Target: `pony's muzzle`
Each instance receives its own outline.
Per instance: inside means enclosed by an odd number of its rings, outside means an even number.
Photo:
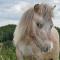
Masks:
[[[51,51],[53,47],[53,43],[51,42],[47,44],[42,47],[41,50],[43,52],[50,52]]]

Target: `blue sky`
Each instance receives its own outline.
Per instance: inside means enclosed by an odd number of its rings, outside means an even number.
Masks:
[[[37,3],[45,3],[53,5],[51,6],[56,5],[56,7],[54,11],[54,15],[55,15],[53,19],[53,21],[54,25],[60,27],[60,0],[0,0],[0,26],[3,26],[9,24],[18,24],[18,22],[19,22],[21,17],[25,11],[33,5]]]

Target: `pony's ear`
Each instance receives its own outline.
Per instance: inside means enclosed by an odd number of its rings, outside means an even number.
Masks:
[[[36,4],[34,7],[34,11],[37,12],[38,12],[39,8],[39,4]]]
[[[52,8],[54,11],[54,9],[56,6],[55,4]]]

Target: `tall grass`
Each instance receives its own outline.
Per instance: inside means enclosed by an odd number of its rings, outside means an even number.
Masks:
[[[0,60],[16,60],[15,47],[13,47],[13,45],[10,41],[8,42],[4,42],[4,43],[1,49],[0,50]]]

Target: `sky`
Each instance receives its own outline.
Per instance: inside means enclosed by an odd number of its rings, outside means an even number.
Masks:
[[[49,4],[53,6],[54,5],[56,5],[56,8],[54,10],[54,16],[53,20],[54,26],[60,27],[60,0],[0,0],[0,26],[2,26],[10,24],[18,24],[18,22],[19,22],[21,17],[26,10],[32,6],[38,3],[45,3]]]

